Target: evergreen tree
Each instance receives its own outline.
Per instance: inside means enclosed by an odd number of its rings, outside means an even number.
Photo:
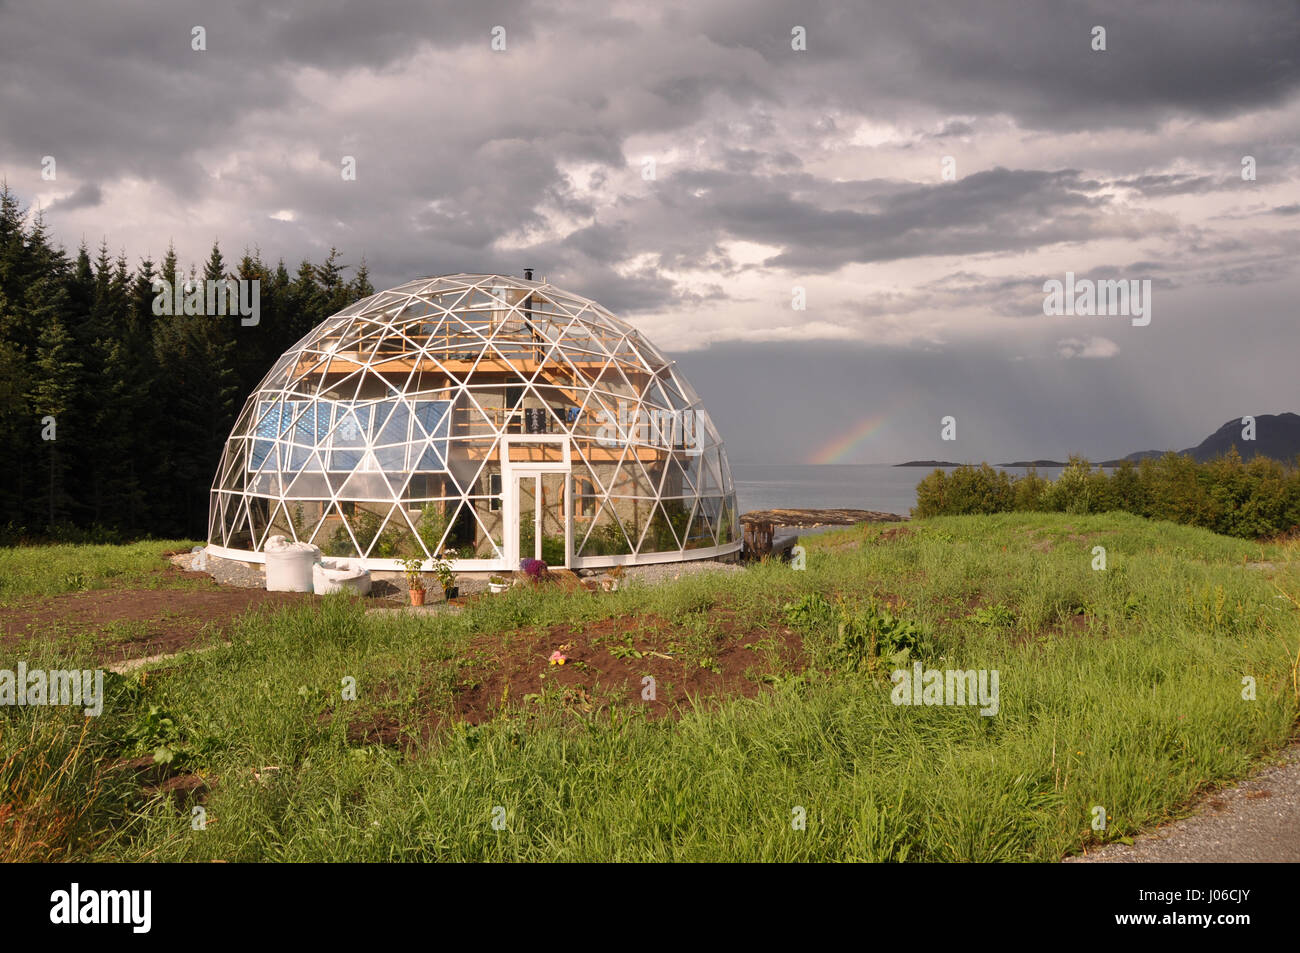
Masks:
[[[329,314],[324,293],[318,282],[318,270],[308,260],[303,260],[290,287],[289,313],[285,316],[286,330],[290,339],[296,342]]]
[[[352,302],[375,294],[375,289],[369,279],[368,265],[364,256],[363,256],[350,287]]]
[[[187,276],[171,243],[159,264],[146,257],[133,273],[123,253],[113,258],[104,239],[93,257],[83,242],[72,259],[50,239],[43,218],[28,213],[6,183],[0,182],[0,459],[0,538],[11,539],[32,533],[63,534],[71,524],[85,529],[97,525],[125,533],[204,537],[214,471],[239,407],[281,354],[331,314],[374,292],[364,258],[349,282],[337,248],[319,266],[304,260],[292,275],[282,259],[269,269],[258,252],[246,253],[232,270],[215,241],[200,272],[204,281],[232,277],[259,282],[259,325],[242,326],[239,315],[155,314],[155,277],[165,280],[174,293]],[[42,440],[45,417],[54,417],[53,440]],[[198,280],[200,271],[191,266],[187,277]]]
[[[0,539],[13,535],[20,525],[22,505],[21,485],[25,462],[30,457],[22,451],[30,449],[29,434],[24,433],[23,422],[32,420],[28,402],[28,370],[16,338],[18,320],[4,293],[0,290],[0,454],[9,464],[0,468],[0,525],[9,524],[9,532],[0,532]],[[0,248],[4,240],[0,235]]]
[[[38,446],[48,470],[46,531],[53,533],[68,517],[72,508],[68,492],[68,474],[67,455],[60,450],[60,440],[76,427],[69,415],[75,396],[81,364],[76,358],[74,338],[64,327],[60,315],[67,307],[67,291],[60,287],[52,287],[50,282],[39,282],[32,294],[41,300],[34,309],[40,316],[42,327],[35,352],[28,398],[32,411],[39,419],[29,430],[33,446]],[[55,440],[43,439],[39,429],[48,425],[53,420]]]
[[[234,416],[238,390],[234,339],[231,328],[232,317],[180,314],[160,318],[155,326],[154,351],[160,373],[152,392],[159,405],[153,439],[159,454],[159,478],[170,490],[154,515],[181,533],[198,537],[206,535],[209,489]],[[203,275],[223,278],[226,265],[215,243]],[[175,270],[175,254],[169,249],[163,271]],[[197,274],[192,272],[189,281],[198,282]]]

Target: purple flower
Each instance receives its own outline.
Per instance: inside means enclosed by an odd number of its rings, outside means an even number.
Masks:
[[[520,567],[523,572],[531,578],[535,579],[539,578],[542,573],[546,568],[546,564],[541,560],[530,558],[521,559]]]

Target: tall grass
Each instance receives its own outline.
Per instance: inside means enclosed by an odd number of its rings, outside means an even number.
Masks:
[[[166,551],[190,548],[198,543],[182,540],[155,540],[124,545],[37,545],[0,548],[0,606],[23,598],[110,587],[153,588],[176,583],[163,580],[160,571],[165,565],[159,558]]]
[[[111,715],[105,723],[84,716],[82,708],[46,708],[5,706],[0,717],[0,863],[58,860],[85,853],[121,824],[132,800],[140,800],[131,779],[113,768],[119,746],[113,736]],[[25,660],[31,668],[73,667],[87,660],[59,658],[39,649]],[[128,700],[119,694],[111,704],[120,710]],[[15,660],[0,657],[0,667],[12,669]]]
[[[91,816],[118,815],[94,844],[69,839],[61,856],[135,860],[1051,860],[1175,815],[1197,792],[1240,776],[1293,735],[1297,710],[1293,668],[1300,645],[1300,607],[1279,595],[1300,596],[1300,561],[1294,548],[1258,544],[1115,513],[1098,516],[999,515],[932,519],[887,542],[875,526],[810,538],[807,571],[766,563],[739,574],[705,574],[653,589],[633,586],[598,598],[540,588],[482,600],[457,617],[366,615],[363,605],[342,597],[246,616],[231,643],[123,681],[115,710],[88,729],[104,745],[123,747],[123,729],[155,706],[174,718],[183,765],[216,780],[204,830],[193,830],[190,815],[161,797],[128,812],[109,794],[93,794]],[[453,695],[476,646],[537,626],[583,626],[602,618],[659,616],[685,624],[706,623],[724,606],[771,628],[791,624],[785,606],[814,593],[849,607],[886,599],[933,638],[933,666],[1000,670],[1000,711],[984,718],[972,708],[894,706],[888,680],[869,670],[831,667],[781,679],[770,691],[651,723],[632,703],[598,716],[506,704],[497,718],[474,728],[450,717]],[[363,710],[413,727],[409,746],[385,747],[348,741],[347,720]],[[813,621],[802,629],[811,657],[837,635],[833,627]],[[436,715],[443,724],[427,744],[415,729]],[[19,748],[19,735],[5,731],[0,758]],[[1097,544],[1107,547],[1107,570],[1091,569]],[[357,702],[340,696],[345,676],[356,679]],[[1090,828],[1096,805],[1106,809],[1106,831]],[[1246,676],[1255,679],[1255,701],[1241,697]]]

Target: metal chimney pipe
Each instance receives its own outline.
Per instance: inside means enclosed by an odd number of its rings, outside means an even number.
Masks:
[[[540,337],[533,322],[533,296],[531,290],[524,301],[525,323],[530,332],[535,343],[540,342]],[[523,268],[524,279],[528,281],[533,281],[533,268]]]

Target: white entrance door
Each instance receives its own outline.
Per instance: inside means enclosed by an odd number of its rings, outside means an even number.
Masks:
[[[517,569],[521,560],[527,558],[540,559],[550,567],[569,567],[572,533],[569,501],[570,491],[569,470],[553,467],[542,469],[512,467],[510,475],[506,535],[507,559],[512,569]]]

